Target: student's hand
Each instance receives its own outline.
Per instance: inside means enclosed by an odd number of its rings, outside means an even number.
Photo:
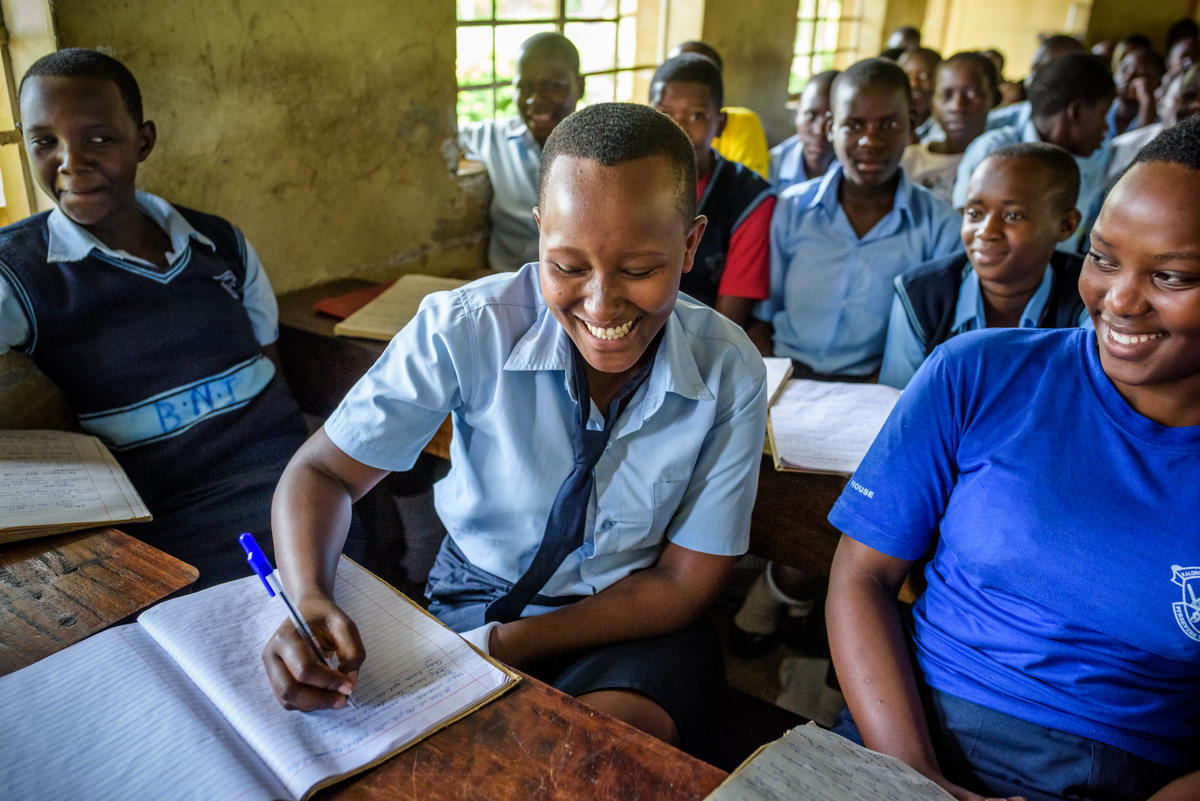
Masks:
[[[310,597],[297,600],[297,605],[334,669],[323,666],[290,620],[285,620],[266,644],[262,656],[272,688],[277,698],[285,708],[305,711],[344,707],[356,681],[359,668],[365,657],[365,651],[355,624],[331,599],[324,597]]]
[[[1027,801],[1023,796],[1014,796],[1005,798],[986,796],[967,790],[947,780],[943,777],[939,777],[935,781],[958,801]]]

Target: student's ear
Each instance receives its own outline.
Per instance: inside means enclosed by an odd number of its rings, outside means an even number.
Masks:
[[[720,137],[725,129],[728,121],[728,116],[726,112],[722,111],[717,116],[717,122],[715,130],[714,138]]]
[[[833,144],[834,140],[833,125],[832,113],[827,111],[823,123],[823,129],[825,137],[830,144]]]
[[[701,214],[695,217],[688,231],[685,242],[686,246],[685,256],[682,268],[683,273],[689,272],[692,268],[696,251],[699,245],[708,222],[707,217]]]
[[[138,162],[144,161],[149,156],[155,145],[157,136],[155,124],[152,121],[148,120],[143,122],[139,130],[138,137]]]
[[[1080,224],[1082,217],[1081,213],[1077,208],[1073,208],[1063,214],[1060,219],[1058,228],[1056,232],[1057,241],[1060,242],[1067,240],[1073,234]]]
[[[533,206],[531,210],[535,220],[537,226],[540,233],[540,208],[537,206]]]

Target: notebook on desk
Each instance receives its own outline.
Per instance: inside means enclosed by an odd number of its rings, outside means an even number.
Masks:
[[[358,707],[307,713],[284,710],[273,695],[260,656],[264,642],[287,616],[254,575],[165,602],[140,615],[137,623],[110,629],[0,679],[0,705],[9,723],[0,728],[0,751],[4,756],[0,793],[5,799],[79,798],[170,799],[303,799],[321,787],[376,764],[493,699],[515,684],[517,675],[480,653],[405,597],[361,567],[343,558],[338,567],[335,600],[357,622],[367,653],[354,694]]]
[[[405,275],[360,308],[334,326],[334,334],[341,336],[351,336],[383,340],[389,340],[407,324],[417,312],[421,302],[428,294],[457,288],[468,282],[459,279],[422,275]]]
[[[794,379],[787,382],[768,411],[768,441],[776,469],[783,470],[851,475],[857,468],[901,394],[900,390],[884,385]]]

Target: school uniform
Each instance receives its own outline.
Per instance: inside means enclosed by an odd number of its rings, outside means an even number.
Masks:
[[[837,198],[843,169],[835,163],[823,177],[790,187],[780,195],[771,224],[771,296],[758,307],[755,316],[774,325],[775,355],[793,358],[822,374],[868,375],[878,368],[883,351],[894,277],[914,266],[961,249],[959,216],[921,187],[914,185],[901,171],[892,209],[860,240]]]
[[[127,531],[199,567],[202,584],[243,574],[234,538],[245,529],[269,536],[269,502],[280,471],[307,431],[298,407],[261,347],[277,339],[277,308],[270,284],[255,252],[236,228],[220,218],[181,208],[148,193],[137,192],[137,206],[166,232],[172,244],[166,271],[125,252],[111,250],[56,208],[0,230],[0,353],[13,348],[26,354],[62,389],[83,430],[100,437],[114,453],[156,519],[152,524],[128,524]]]
[[[912,637],[919,682],[937,694],[930,716],[939,761],[951,779],[993,796],[1143,798],[1177,774],[1200,769],[1200,532],[1194,524],[1200,513],[1200,427],[1164,427],[1130,408],[1103,371],[1092,330],[991,330],[965,333],[936,348],[910,384],[830,515],[833,525],[857,541],[896,558],[915,561],[936,541],[936,551],[925,573],[929,585],[912,609]],[[998,727],[978,721],[993,712],[1016,720]],[[1111,782],[1118,792],[1095,791]]]
[[[386,470],[407,470],[448,413],[453,423],[449,474],[435,485],[435,506],[448,532],[429,579],[430,610],[455,630],[467,631],[482,625],[489,605],[508,592],[535,559],[557,491],[572,469],[576,403],[570,379],[573,344],[542,299],[536,263],[511,274],[499,275],[426,298],[417,314],[325,423],[325,431],[339,448],[361,462]],[[632,573],[655,564],[666,541],[708,554],[733,555],[745,552],[765,426],[765,371],[756,350],[738,327],[705,306],[680,297],[664,328],[648,377],[630,398],[595,466],[593,493],[580,501],[587,504],[583,544],[566,556],[522,614],[535,615],[599,592]],[[695,690],[649,660],[637,676],[623,675],[614,686],[636,687],[664,705],[683,730],[700,719]],[[546,677],[576,695],[588,691],[588,685],[557,681],[564,668],[560,665]],[[589,397],[588,429],[603,429],[604,419]],[[719,661],[719,648],[692,661]],[[702,688],[711,684],[711,673],[696,679]],[[714,644],[709,633],[698,639]]]
[[[1108,168],[1107,177],[1110,183],[1114,182],[1132,162],[1140,150],[1157,136],[1166,127],[1160,120],[1148,125],[1136,128],[1113,138],[1112,143],[1112,152]]]
[[[531,209],[538,204],[538,188],[541,148],[523,121],[517,117],[503,120],[487,120],[462,126],[458,141],[468,157],[481,161],[486,165],[493,192],[489,210],[491,226],[488,244],[488,263],[493,271],[512,271],[529,262],[538,260],[538,228]]]
[[[805,166],[802,143],[799,134],[794,134],[770,150],[770,157],[769,180],[779,194],[790,185],[804,182],[818,176],[809,175]],[[836,158],[832,163],[836,163]]]
[[[698,213],[706,216],[708,222],[694,257],[692,269],[681,276],[680,290],[711,307],[720,295],[760,300],[768,296],[769,284],[769,225],[775,202],[775,189],[762,177],[742,164],[727,160],[714,152],[714,167],[698,184]]]
[[[1059,244],[1058,249],[1075,254],[1086,246],[1086,237],[1099,212],[1107,184],[1106,176],[1111,155],[1111,139],[1106,138],[1099,148],[1087,157],[1073,156],[1080,172],[1080,188],[1075,207],[1082,213],[1081,223],[1071,237]],[[960,209],[965,206],[969,180],[976,167],[993,151],[1008,144],[1042,142],[1031,118],[1023,124],[987,131],[972,142],[967,148],[959,165],[952,197],[953,207]]]
[[[985,305],[978,277],[964,253],[924,265],[895,279],[893,300],[879,382],[903,389],[933,348],[957,334],[987,327]],[[1044,269],[1042,281],[1022,311],[1018,328],[1074,327],[1091,324],[1077,287],[1083,260],[1076,255],[1056,252]]]
[[[1032,118],[1032,110],[1030,101],[1023,100],[993,109],[988,114],[985,130],[989,131],[1014,125],[1022,126]]]
[[[901,166],[912,181],[926,188],[944,203],[950,204],[958,166],[962,158],[962,153],[952,154],[935,153],[929,148],[929,143],[922,139],[921,143],[909,145],[905,150],[901,162]]]

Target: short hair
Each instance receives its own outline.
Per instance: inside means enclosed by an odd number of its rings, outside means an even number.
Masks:
[[[518,62],[532,55],[540,55],[545,54],[563,57],[568,63],[569,67],[573,72],[578,73],[580,69],[580,58],[576,46],[565,36],[556,32],[541,32],[531,36],[522,43],[519,49]]]
[[[935,69],[943,60],[942,55],[937,51],[933,49],[925,47],[919,47],[903,52],[897,61],[902,67],[908,60],[918,57],[925,57],[930,59]]]
[[[826,70],[810,77],[803,88],[807,89],[809,85],[814,85],[826,92],[830,92],[834,79],[840,74],[840,70]]]
[[[902,55],[907,51],[903,48],[887,48],[880,52],[879,57],[890,61],[897,62]]]
[[[28,79],[39,77],[71,77],[107,80],[115,84],[130,115],[139,126],[143,123],[143,110],[141,93],[136,80],[130,71],[117,59],[99,52],[82,48],[65,48],[43,56],[33,63],[22,78],[18,91],[19,98]]]
[[[835,96],[842,86],[858,88],[866,86],[873,86],[885,89],[894,90],[903,94],[906,106],[912,106],[912,90],[907,76],[901,67],[894,62],[883,58],[873,58],[856,62],[834,78],[831,88],[831,110],[836,107]]]
[[[714,106],[718,109],[723,105],[723,83],[721,70],[711,59],[696,53],[684,53],[662,63],[654,72],[650,85],[650,93],[652,102],[657,92],[661,91],[661,85],[671,81],[697,83],[707,86]]]
[[[1117,48],[1124,48],[1125,52],[1132,50],[1153,50],[1153,44],[1147,35],[1139,33],[1134,33],[1125,36],[1120,39],[1115,46]]]
[[[692,53],[701,55],[707,57],[716,64],[719,70],[723,70],[723,60],[716,48],[706,42],[699,40],[687,40],[676,45],[670,52],[680,55],[686,53]]]
[[[676,196],[677,208],[688,224],[695,217],[697,205],[697,179],[694,149],[687,135],[671,118],[651,107],[636,103],[606,102],[588,106],[571,114],[554,128],[543,147],[540,165],[539,204],[544,196],[547,177],[554,160],[562,155],[593,160],[606,168],[645,157],[662,155],[668,158],[677,183]]]
[[[1181,18],[1172,24],[1168,30],[1166,42],[1168,50],[1178,41],[1182,39],[1196,39],[1200,38],[1200,25],[1194,20],[1190,18]]]
[[[1034,163],[1047,184],[1053,187],[1053,196],[1059,204],[1059,208],[1064,211],[1074,208],[1077,202],[1081,181],[1081,174],[1074,157],[1063,148],[1045,142],[1031,142],[1006,145],[991,152],[984,160],[991,159],[1012,161],[1026,160]]]
[[[998,102],[1001,78],[994,63],[981,52],[969,51],[956,53],[941,62],[938,69],[960,65],[975,69],[982,77],[993,103]]]
[[[1038,70],[1027,89],[1033,115],[1041,118],[1062,112],[1074,101],[1092,106],[1111,99],[1116,94],[1111,73],[1102,60],[1088,53],[1072,53],[1049,61]]]
[[[1132,161],[1131,166],[1141,163],[1170,163],[1182,165],[1193,171],[1200,171],[1200,115],[1194,115],[1170,127],[1165,129],[1141,149]]]
[[[1039,65],[1067,54],[1087,52],[1084,45],[1078,38],[1065,34],[1054,34],[1044,38],[1035,52],[1033,64]]]

